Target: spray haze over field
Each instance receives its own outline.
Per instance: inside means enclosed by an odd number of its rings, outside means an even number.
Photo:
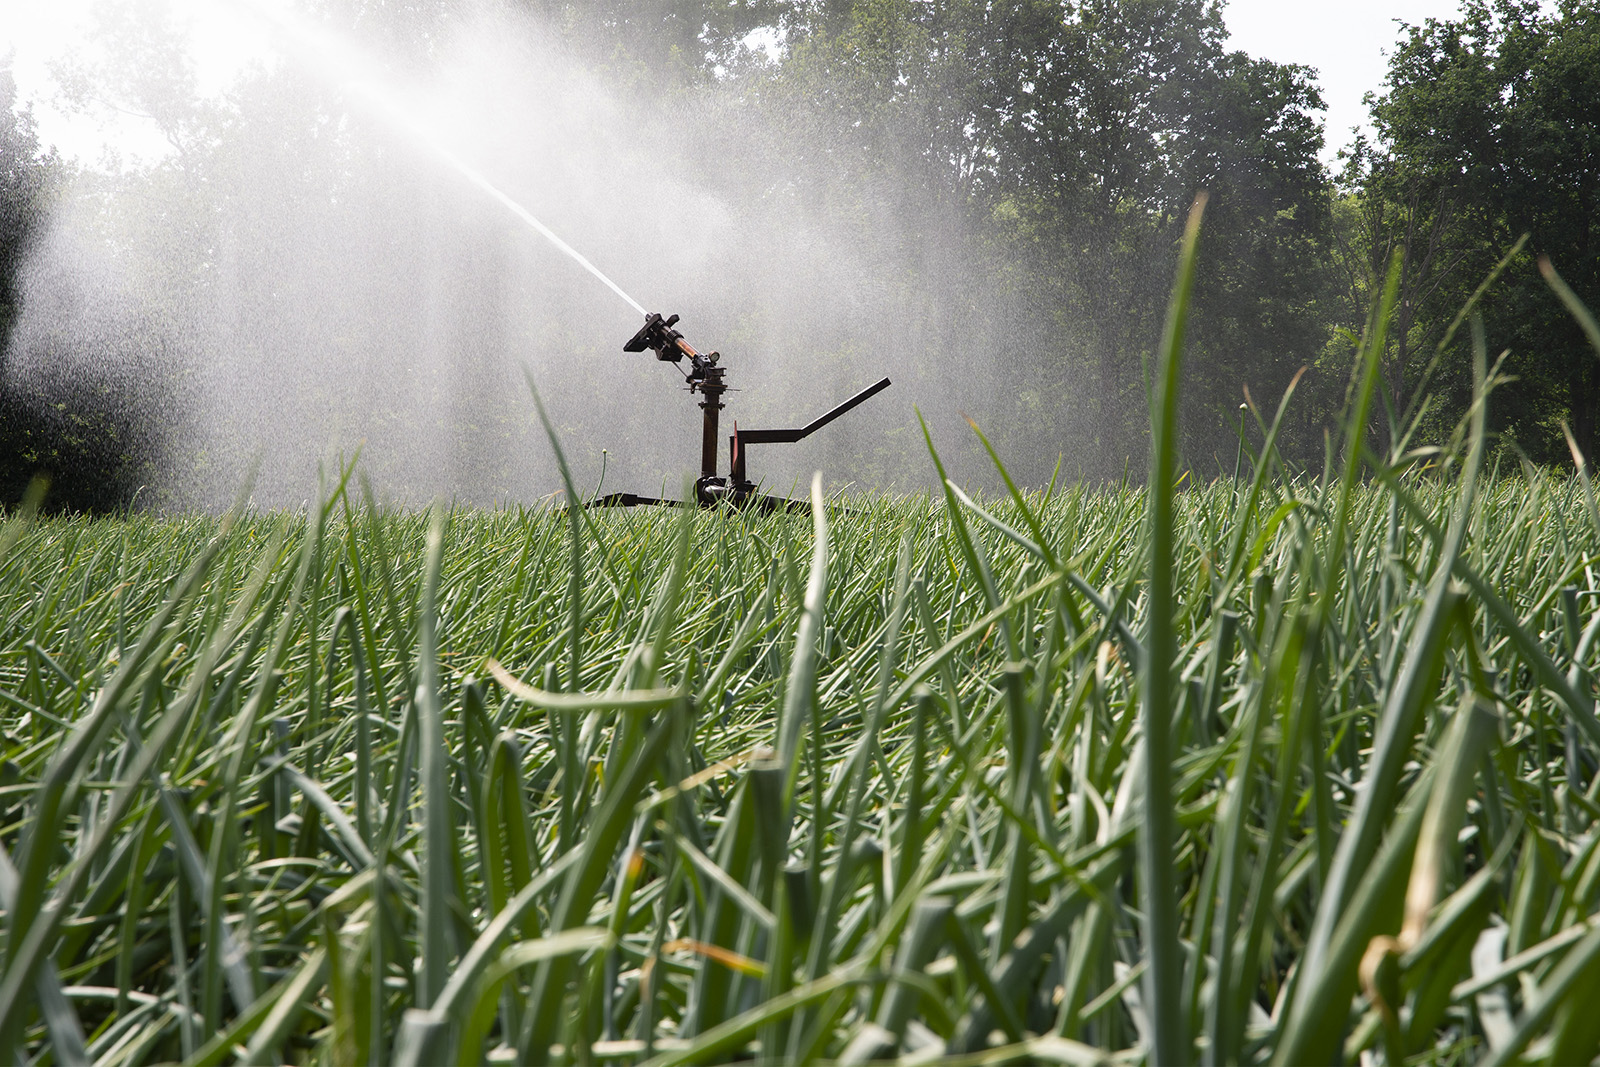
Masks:
[[[357,448],[380,496],[415,503],[443,494],[477,502],[528,500],[555,488],[553,457],[536,423],[522,368],[531,370],[586,487],[596,485],[606,456],[606,489],[673,494],[698,463],[699,412],[673,368],[619,350],[640,323],[636,311],[447,162],[450,153],[558,233],[649,310],[683,315],[680,328],[697,348],[722,351],[731,382],[723,427],[800,425],[885,374],[896,387],[802,445],[753,450],[750,470],[780,490],[820,466],[836,485],[909,486],[926,478],[913,404],[953,437],[964,411],[980,418],[999,383],[995,363],[1015,336],[984,268],[934,194],[838,204],[829,196],[826,144],[802,144],[804,117],[780,118],[715,91],[662,97],[607,81],[530,17],[482,3],[426,25],[429,47],[403,52],[302,15],[263,20],[274,50],[220,101],[175,124],[175,154],[136,179],[102,184],[91,172],[66,194],[26,273],[11,373],[24,377],[69,369],[157,382],[145,409],[167,435],[156,501],[214,506],[229,499],[258,457],[257,502],[292,503],[315,496],[318,463]]]

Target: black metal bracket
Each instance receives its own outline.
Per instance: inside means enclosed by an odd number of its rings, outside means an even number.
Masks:
[[[747,483],[745,472],[746,455],[745,446],[752,444],[779,443],[796,443],[845,414],[892,384],[891,380],[885,377],[840,404],[802,428],[780,429],[739,429],[736,422],[734,432],[730,437],[731,479],[734,484]]]

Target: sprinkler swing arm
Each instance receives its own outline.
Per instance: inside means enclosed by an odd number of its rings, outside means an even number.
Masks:
[[[687,357],[691,368],[685,376],[689,393],[700,393],[702,414],[701,470],[695,484],[696,505],[710,508],[724,501],[738,507],[755,506],[765,510],[784,509],[806,510],[808,504],[758,493],[746,473],[746,445],[797,442],[834,421],[892,384],[886,376],[801,428],[741,430],[736,423],[729,438],[730,472],[726,479],[717,473],[720,412],[725,408],[721,398],[728,388],[718,352],[700,353],[673,328],[680,318],[675,314],[664,319],[659,313],[647,313],[644,326],[622,347],[626,353],[653,351],[659,361],[679,364]],[[649,504],[675,505],[681,502],[615,492],[592,500],[589,506],[631,506]]]

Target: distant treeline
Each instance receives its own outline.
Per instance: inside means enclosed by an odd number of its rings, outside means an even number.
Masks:
[[[1563,423],[1586,455],[1600,455],[1600,373],[1576,326],[1538,275],[1543,255],[1591,307],[1600,303],[1600,4],[1583,0],[1466,0],[1461,18],[1406,28],[1371,99],[1376,138],[1358,140],[1333,172],[1318,160],[1325,142],[1314,71],[1230,51],[1221,5],[1210,0],[571,0],[523,0],[526,7],[613,82],[665,102],[722,109],[781,146],[786,194],[826,204],[833,217],[893,212],[910,227],[958,225],[1010,321],[1002,393],[986,416],[1001,445],[1043,471],[1063,452],[1069,474],[1105,479],[1145,469],[1145,361],[1162,323],[1179,231],[1196,192],[1210,193],[1182,392],[1185,460],[1201,475],[1231,469],[1247,394],[1266,418],[1303,367],[1281,448],[1294,461],[1321,468],[1324,426],[1345,401],[1355,342],[1392,259],[1401,256],[1399,311],[1383,363],[1386,397],[1373,426],[1378,442],[1448,442],[1472,395],[1465,329],[1441,349],[1461,306],[1516,247],[1480,306],[1492,354],[1509,349],[1489,420],[1503,449],[1543,464],[1570,464]],[[102,395],[27,397],[0,393],[0,480],[11,497],[35,467],[55,470],[63,496],[95,508],[130,495],[160,442],[134,433]],[[58,163],[40,147],[7,77],[0,77],[0,339],[10,337],[18,265]],[[463,10],[457,0],[327,0],[320,14],[425,53],[430,32]],[[120,439],[95,453],[82,430],[97,421]],[[706,161],[705,183],[718,181],[716,161]],[[938,328],[957,338],[959,314]]]

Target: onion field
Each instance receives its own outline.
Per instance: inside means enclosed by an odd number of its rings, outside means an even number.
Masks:
[[[1074,490],[1012,502],[862,501],[831,521],[654,510],[586,514],[576,583],[569,522],[544,512],[397,516],[337,503],[313,516],[47,521],[7,528],[3,659],[7,1058],[73,1062],[478,1062],[490,1058],[695,1062],[963,1054],[969,1062],[1136,1057],[1157,1024],[1179,1025],[1208,1060],[1310,1062],[1374,1047],[1393,1058],[1594,1054],[1594,1016],[1581,1009],[1600,962],[1594,697],[1597,529],[1576,478],[1459,487],[1407,482],[1357,490],[1345,517],[1323,486],[1217,484],[1176,496],[1170,760],[1152,770],[1139,716],[1147,536],[1143,492]],[[1162,868],[1179,917],[1172,967],[1183,1019],[1152,1021],[1139,979],[1152,964],[1135,855],[1151,775],[1166,777],[1174,837]]]
[[[1377,309],[1355,381],[1349,432],[1320,476],[1281,469],[1268,410],[1236,477],[1199,485],[1176,475],[1172,402],[1185,292],[1182,282],[1154,388],[1151,485],[970,495],[941,480],[930,497],[814,499],[810,515],[681,510],[383,510],[345,482],[304,514],[8,520],[0,537],[0,903],[4,910],[0,1061],[48,1063],[1043,1063],[1588,1062],[1600,1052],[1600,768],[1595,673],[1600,670],[1600,515],[1588,480],[1488,459],[1482,411],[1497,382],[1478,339],[1480,401],[1451,449],[1375,456],[1367,435],[1386,308]]]

